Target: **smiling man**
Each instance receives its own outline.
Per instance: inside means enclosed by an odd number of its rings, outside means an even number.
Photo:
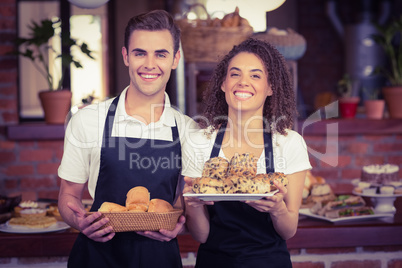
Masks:
[[[91,105],[82,109],[72,117],[66,129],[64,153],[58,174],[62,180],[59,197],[59,209],[64,220],[80,232],[69,258],[68,267],[182,267],[176,236],[183,230],[185,219],[182,215],[173,231],[159,230],[159,232],[132,232],[114,233],[112,227],[99,229],[108,222],[107,218],[97,219],[102,215],[98,210],[103,202],[113,202],[124,206],[127,192],[133,187],[144,186],[150,191],[150,199],[158,198],[165,200],[174,205],[179,195],[179,176],[181,168],[181,148],[184,138],[184,130],[194,122],[171,107],[169,98],[165,91],[172,70],[177,67],[180,57],[180,31],[169,14],[161,9],[131,18],[127,25],[122,53],[123,60],[129,71],[130,84],[116,97],[98,104]],[[94,213],[87,217],[81,199],[87,182],[90,195],[94,200],[91,209]]]

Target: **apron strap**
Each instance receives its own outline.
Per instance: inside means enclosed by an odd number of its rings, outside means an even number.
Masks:
[[[226,128],[227,124],[227,122],[226,122],[222,124],[218,131],[213,148],[211,152],[210,158],[216,157],[219,156],[219,153],[222,143]]]
[[[120,93],[113,101],[110,106],[108,110],[108,111],[105,123],[104,133],[103,138],[103,143],[101,144],[104,144],[106,138],[108,138],[111,136],[114,120],[115,115],[117,107],[118,102],[120,97]]]
[[[273,163],[273,152],[272,137],[272,133],[265,128],[265,122],[264,124],[264,143],[265,155],[266,173],[274,173],[275,171]]]

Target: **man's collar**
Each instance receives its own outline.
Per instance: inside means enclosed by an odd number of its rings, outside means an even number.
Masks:
[[[128,87],[121,92],[120,99],[119,99],[116,112],[115,117],[116,122],[131,121],[138,121],[138,120],[127,114],[125,107],[125,100],[128,88]],[[161,116],[159,120],[157,121],[167,126],[175,126],[175,121],[173,112],[168,94],[165,92],[164,108]]]

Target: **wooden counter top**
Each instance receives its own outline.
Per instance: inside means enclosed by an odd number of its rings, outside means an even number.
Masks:
[[[300,218],[298,230],[295,236],[287,241],[288,249],[315,248],[329,248],[352,247],[377,246],[389,246],[402,245],[402,213],[398,212],[393,218],[389,218],[361,221],[354,221],[346,223],[332,223],[320,220],[313,219],[302,216]],[[56,256],[68,256],[74,242],[78,233],[70,229],[68,230],[52,233],[34,234],[13,234],[0,232],[0,257],[25,257]],[[196,252],[198,248],[198,243],[193,240],[190,235],[180,235],[178,238],[181,252]]]

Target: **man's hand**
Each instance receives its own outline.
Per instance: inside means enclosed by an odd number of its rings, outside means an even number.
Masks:
[[[114,237],[115,233],[113,231],[113,227],[109,226],[103,229],[99,229],[106,224],[110,220],[107,218],[103,218],[98,221],[95,221],[102,215],[100,212],[96,212],[86,217],[86,211],[80,207],[68,201],[67,205],[74,213],[76,225],[77,225],[80,232],[81,232],[89,238],[95,241],[100,242],[106,242],[110,240]]]
[[[184,225],[186,220],[184,216],[183,215],[179,218],[178,222],[173,230],[166,230],[162,229],[157,232],[151,231],[137,232],[137,234],[156,240],[163,242],[167,242],[173,239],[185,229]]]

